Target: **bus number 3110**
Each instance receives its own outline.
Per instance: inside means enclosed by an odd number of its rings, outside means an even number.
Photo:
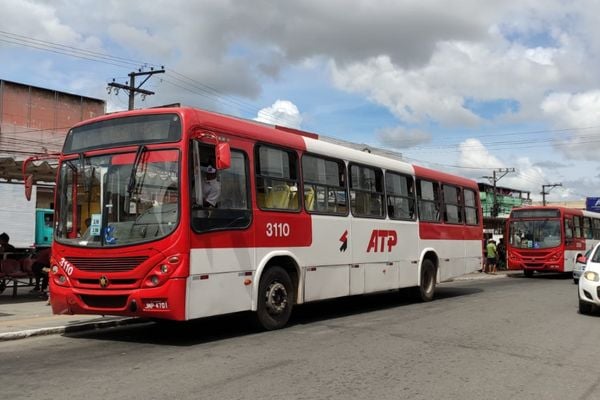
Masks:
[[[290,234],[290,227],[288,223],[267,223],[266,226],[266,233],[267,237],[288,237]]]

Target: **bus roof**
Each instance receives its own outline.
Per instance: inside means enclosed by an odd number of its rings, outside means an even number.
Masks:
[[[561,212],[561,214],[570,213],[570,214],[600,218],[600,213],[589,211],[584,209],[567,207],[558,205],[547,205],[545,206],[539,205],[535,206],[531,206],[514,208],[510,211],[531,210],[557,210]]]
[[[274,130],[277,131],[277,144],[287,147],[299,149],[305,149],[310,152],[347,159],[348,161],[376,165],[383,168],[395,170],[434,180],[441,180],[477,190],[477,184],[474,180],[411,164],[401,159],[400,154],[378,148],[373,152],[374,147],[367,146],[364,151],[357,149],[366,146],[347,142],[340,140],[336,140],[313,133],[283,126],[267,124],[261,122],[195,108],[194,107],[172,107],[152,108],[118,112],[101,116],[78,123],[74,127],[119,117],[142,115],[176,113],[189,124],[196,125],[213,130],[217,133],[222,132],[269,143],[273,142]]]

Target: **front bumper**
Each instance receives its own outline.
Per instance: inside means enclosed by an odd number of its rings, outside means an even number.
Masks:
[[[580,277],[579,284],[578,288],[580,301],[581,300],[600,306],[600,297],[598,291],[600,287],[600,282],[596,282],[588,280],[583,277]]]
[[[161,287],[125,290],[83,289],[61,286],[50,283],[50,296],[53,314],[90,314],[105,315],[128,316],[177,320],[185,320],[185,304],[186,280],[181,278],[167,280]]]

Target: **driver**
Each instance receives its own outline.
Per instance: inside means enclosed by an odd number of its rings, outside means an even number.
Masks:
[[[202,186],[203,194],[203,203],[204,207],[212,208],[216,207],[221,193],[221,183],[216,179],[216,175],[217,171],[212,165],[209,165],[206,170],[205,180]]]

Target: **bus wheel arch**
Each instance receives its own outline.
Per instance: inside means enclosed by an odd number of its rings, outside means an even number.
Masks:
[[[256,298],[255,302],[256,306],[256,322],[259,327],[266,330],[271,330],[283,328],[287,323],[291,315],[292,309],[297,301],[298,292],[299,276],[297,264],[293,258],[286,256],[277,256],[270,259],[263,267],[258,280]]]
[[[433,300],[435,292],[435,288],[438,281],[438,268],[439,264],[437,254],[432,251],[428,251],[424,255],[420,264],[419,277],[419,285],[413,289],[413,297],[420,301],[427,302]]]

